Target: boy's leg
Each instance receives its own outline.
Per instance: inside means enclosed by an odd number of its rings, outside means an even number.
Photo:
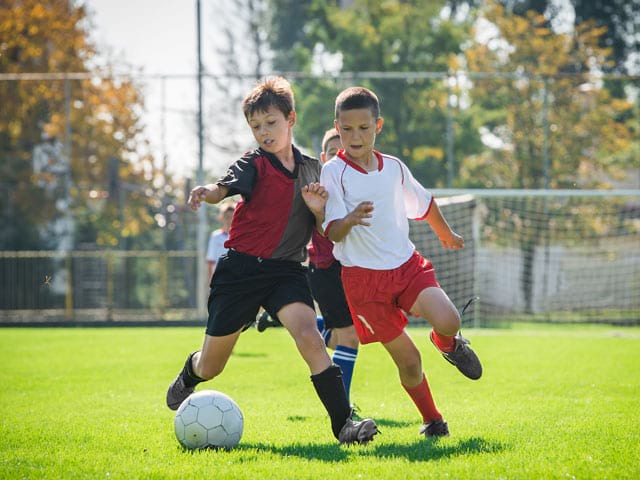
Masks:
[[[326,328],[326,324],[323,316],[319,315],[316,318],[317,328],[324,340],[326,347],[335,350],[336,346],[335,338],[332,343],[332,328]]]
[[[292,336],[300,353],[310,369],[312,382],[321,401],[329,414],[334,435],[342,443],[365,443],[371,440],[377,432],[375,422],[370,419],[365,419],[360,422],[354,422],[351,418],[351,410],[342,379],[340,368],[332,363],[328,355],[322,338],[317,329],[315,312],[307,304],[296,302],[284,306],[278,312],[278,317]]]
[[[341,367],[343,379],[348,399],[350,395],[350,387],[359,346],[359,341],[351,318],[351,314],[346,300],[341,278],[341,264],[337,261],[327,268],[311,268],[307,274],[309,285],[322,314],[323,325],[317,327],[323,335],[326,345],[334,351],[332,358],[333,362]]]
[[[168,388],[166,399],[168,407],[173,410],[177,410],[181,403],[194,391],[197,384],[213,378],[222,372],[228,360],[240,334],[240,331],[233,334],[222,337],[214,337],[206,334],[201,352],[197,351],[189,355],[182,370]]]
[[[421,362],[421,355],[414,343],[405,331],[399,336],[393,340],[382,345],[387,350],[397,367],[401,383],[404,388],[411,397],[421,414],[425,423],[442,418],[442,416],[437,409],[424,374]]]
[[[429,287],[421,291],[411,309],[411,313],[429,321],[433,328],[430,334],[430,339],[446,360],[456,366],[460,372],[471,379],[479,379],[482,374],[482,366],[476,354],[469,346],[470,342],[459,333],[461,322],[459,312],[441,287]]]
[[[332,329],[332,336],[335,340],[336,344],[335,350],[332,357],[333,362],[341,368],[342,372],[342,377],[348,400],[350,397],[350,388],[358,352],[359,341],[353,325],[348,327],[336,328]]]
[[[323,341],[316,326],[316,316],[314,311],[307,305],[301,302],[294,302],[286,305],[279,310],[277,314],[280,321],[287,329],[293,338],[300,353],[310,369],[312,375],[319,373],[327,369],[332,364]]]
[[[423,425],[419,433],[431,436],[449,436],[447,424],[443,419],[435,404],[426,376],[423,372],[420,353],[409,336],[404,331],[398,338],[383,344],[398,368],[401,384],[416,406],[422,416]]]

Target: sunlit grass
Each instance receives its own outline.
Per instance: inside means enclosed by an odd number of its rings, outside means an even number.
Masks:
[[[361,347],[352,388],[352,399],[365,415],[376,419],[382,432],[369,446],[340,447],[331,434],[328,419],[316,397],[305,366],[284,329],[272,329],[260,334],[253,330],[243,334],[223,375],[199,388],[218,389],[234,397],[245,415],[245,432],[238,448],[231,451],[184,452],[173,434],[173,413],[164,406],[166,387],[181,367],[187,354],[201,345],[202,328],[36,329],[0,329],[0,478],[146,478],[200,478],[277,479],[362,478],[383,479],[454,478],[637,478],[640,474],[640,329],[599,326],[528,326],[506,329],[465,331],[484,363],[485,375],[477,383],[466,379],[440,357],[426,340],[426,329],[409,330],[419,346],[437,404],[448,421],[452,437],[432,442],[417,436],[421,421],[413,405],[398,383],[394,365],[379,345]]]

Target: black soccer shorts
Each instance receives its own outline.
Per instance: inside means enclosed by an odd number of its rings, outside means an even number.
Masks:
[[[334,261],[331,266],[325,269],[316,268],[313,264],[310,264],[307,276],[313,296],[317,302],[325,323],[325,328],[341,328],[353,325],[352,319],[345,296],[341,279],[341,272],[342,266],[339,261]]]
[[[306,267],[295,261],[265,259],[230,250],[220,258],[213,275],[208,301],[208,319],[206,333],[212,336],[224,336],[233,333],[254,322],[258,311],[261,306],[274,317],[281,308],[292,303],[301,302],[314,309],[313,299],[306,278]]]

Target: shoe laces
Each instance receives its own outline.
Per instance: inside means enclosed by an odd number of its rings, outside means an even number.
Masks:
[[[479,297],[476,296],[469,299],[460,312],[460,316],[463,316],[468,307],[472,305],[475,301],[479,300]]]
[[[350,417],[353,421],[358,422],[362,420],[363,418],[359,415],[360,409],[356,404],[352,404],[350,405],[351,409],[351,413]]]
[[[459,333],[455,337],[455,341],[456,343],[454,351],[458,350],[458,348],[462,348],[467,345],[468,345],[472,342],[471,341],[464,337]]]

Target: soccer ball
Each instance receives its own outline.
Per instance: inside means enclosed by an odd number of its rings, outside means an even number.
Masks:
[[[231,449],[239,443],[243,432],[243,415],[237,404],[228,396],[221,392],[210,390],[202,390],[191,395],[183,401],[176,413],[174,420],[175,434],[181,445],[188,449],[220,448]]]

